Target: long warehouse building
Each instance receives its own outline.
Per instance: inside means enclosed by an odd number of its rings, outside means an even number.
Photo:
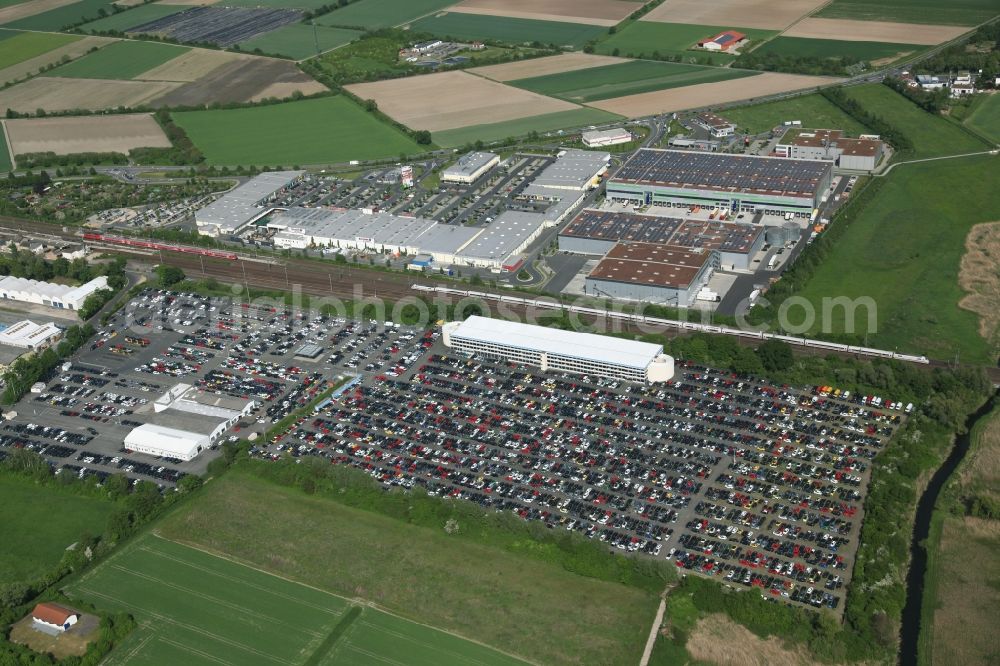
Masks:
[[[822,201],[832,182],[833,164],[823,161],[789,160],[771,157],[680,151],[644,148],[637,151],[607,183],[607,198],[616,202],[682,208],[697,206],[704,208],[720,208],[728,211],[777,215],[791,213],[799,217],[809,218]]]
[[[565,372],[644,383],[668,382],[674,374],[674,359],[663,353],[663,345],[627,340],[588,333],[575,332],[478,316],[470,316],[464,321],[447,322],[442,328],[442,338],[445,345],[459,352],[538,367],[543,371]]]

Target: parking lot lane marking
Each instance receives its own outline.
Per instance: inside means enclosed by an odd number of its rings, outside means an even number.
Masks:
[[[248,652],[277,663],[291,666],[292,662],[288,661],[254,648],[216,634],[196,626],[181,622],[170,616],[157,613],[147,608],[141,607],[110,595],[105,594],[89,588],[81,587],[79,591],[125,607],[134,611],[145,614],[161,622],[176,626],[204,636],[210,639]]]
[[[201,566],[178,557],[172,556],[144,545],[140,550],[187,566],[196,570],[261,591],[282,599],[295,602],[311,609],[327,613],[338,618],[342,613],[342,609],[334,609],[304,601],[293,595],[269,589],[264,586],[252,583],[238,577],[229,575]],[[264,571],[253,569],[233,560],[224,560],[255,571],[279,578],[279,577]],[[224,559],[206,551],[198,551],[220,559]],[[286,579],[281,580],[301,585],[302,584]],[[188,548],[186,544],[178,544]]]
[[[235,662],[231,662],[203,651],[195,649],[183,643],[169,639],[159,635],[158,641],[175,647],[213,662],[227,666],[239,666]]]
[[[141,579],[153,582],[168,588],[184,592],[194,597],[200,598],[223,606],[257,619],[295,628],[303,633],[316,637],[323,637],[322,633],[309,630],[299,626],[271,616],[256,612],[241,605],[226,601],[193,589],[124,567],[115,563],[112,568]]]

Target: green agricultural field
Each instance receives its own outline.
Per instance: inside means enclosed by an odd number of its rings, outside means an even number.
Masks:
[[[0,131],[0,173],[8,172],[14,167],[11,159],[9,148],[6,141],[5,132]]]
[[[631,61],[621,63],[513,81],[509,84],[531,91],[579,103],[583,103],[627,95],[746,77],[760,74],[754,71],[649,61]]]
[[[922,45],[899,44],[876,42],[815,39],[779,36],[763,45],[755,52],[760,53],[774,53],[787,56],[830,58],[839,58],[843,56],[849,56],[868,61],[882,61],[882,64],[888,64],[905,56],[914,56],[930,47]]]
[[[60,47],[78,40],[78,36],[59,34],[5,31],[10,34],[0,40],[0,70],[38,56]]]
[[[756,134],[764,132],[787,121],[800,120],[803,127],[815,129],[842,129],[850,135],[856,135],[870,131],[819,94],[811,94],[766,103],[722,110],[718,113],[736,123],[740,130]]]
[[[994,0],[949,0],[945,3],[938,0],[835,0],[817,13],[818,17],[831,18],[950,25],[976,25],[1000,14],[1000,5]]]
[[[16,581],[28,581],[49,572],[60,562],[67,548],[85,534],[96,536],[104,532],[107,519],[114,507],[111,503],[100,499],[83,497],[54,486],[40,486],[30,481],[4,475],[0,480],[0,522],[6,535],[0,547],[0,584]]]
[[[982,101],[972,114],[966,121],[967,124],[977,130],[989,137],[995,142],[1000,143],[1000,95],[994,94]]]
[[[428,15],[455,4],[454,0],[358,0],[346,6],[339,8],[316,19],[321,25],[375,29],[398,26]]]
[[[56,31],[91,20],[101,18],[101,9],[108,15],[114,12],[111,0],[79,0],[70,4],[52,9],[45,12],[10,22],[4,27],[28,30],[49,31]]]
[[[124,33],[130,29],[161,18],[175,14],[190,8],[186,6],[151,3],[137,6],[127,11],[123,11],[95,21],[80,26],[80,30],[92,33],[120,32]]]
[[[901,165],[892,171],[882,189],[831,250],[810,281],[797,293],[812,302],[819,314],[823,297],[872,297],[877,305],[878,332],[869,336],[869,346],[925,354],[933,358],[952,359],[959,353],[963,363],[995,363],[989,343],[978,334],[978,316],[957,306],[966,293],[958,285],[958,272],[967,233],[977,223],[1000,220],[1000,190],[992,179],[983,176],[1000,168],[997,156],[975,157]],[[844,328],[843,308],[836,308],[829,331],[840,334]],[[867,314],[859,309],[862,320]]]
[[[362,36],[361,31],[323,26],[319,25],[315,26],[300,23],[286,26],[264,34],[253,39],[239,44],[242,51],[252,52],[258,49],[265,54],[279,55],[298,60],[309,58],[317,55],[317,41],[320,53],[346,45]]]
[[[83,57],[49,71],[46,75],[61,77],[107,79],[131,79],[145,72],[187,52],[189,48],[153,42],[135,41],[118,41]]]
[[[344,505],[233,471],[207,485],[201,496],[160,523],[159,533],[168,539],[188,543],[338,595],[372,601],[391,612],[523,656],[538,664],[637,664],[658,602],[654,593],[572,574],[559,566],[519,554],[517,545],[503,549]],[[394,663],[418,663],[396,652]],[[456,506],[459,529],[470,526]],[[468,664],[471,660],[453,657],[441,663]],[[548,547],[531,541],[519,545],[525,549]]]
[[[412,23],[413,31],[430,33],[439,37],[460,40],[491,40],[514,44],[531,43],[535,42],[580,48],[588,41],[596,38],[606,32],[606,28],[598,26],[560,22],[458,13],[447,13],[442,15],[424,18]]]
[[[196,146],[204,153],[209,164],[228,165],[264,165],[325,164],[392,157],[424,150],[407,135],[364,110],[344,95],[250,108],[173,113],[173,118],[187,133]]]
[[[111,665],[140,663],[208,665],[222,663],[257,664],[290,663],[334,666],[382,661],[432,666],[445,660],[502,666],[521,662],[489,648],[370,608],[353,605],[346,599],[200,550],[147,534],[71,585],[69,591],[103,609],[128,612],[134,616],[142,627],[105,662]]]
[[[618,115],[592,108],[583,108],[551,113],[498,123],[478,125],[432,133],[435,143],[446,148],[454,148],[474,143],[478,140],[486,142],[502,140],[511,137],[519,137],[534,131],[541,133],[551,132],[559,130],[609,122],[620,119]]]
[[[896,127],[914,143],[916,157],[929,157],[974,152],[988,148],[984,143],[955,124],[942,117],[933,115],[921,109],[900,94],[882,84],[874,83],[845,88],[845,92],[870,112],[887,120]]]
[[[776,31],[743,28],[734,26],[711,26],[665,23],[639,20],[631,23],[599,43],[596,48],[597,53],[608,55],[618,55],[632,57],[654,57],[655,52],[661,55],[681,55],[687,61],[695,61],[704,64],[710,61],[717,64],[724,64],[736,57],[726,54],[713,54],[697,50],[689,49],[699,41],[729,29],[735,29],[748,35],[752,44],[772,37]]]

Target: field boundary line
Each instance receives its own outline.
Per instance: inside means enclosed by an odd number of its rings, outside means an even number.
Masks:
[[[202,572],[261,591],[283,599],[297,602],[304,606],[327,613],[335,617],[341,617],[343,609],[337,611],[315,604],[305,602],[292,595],[270,590],[263,586],[250,582],[241,580],[237,577],[214,571],[209,568],[200,566],[194,563],[188,562],[180,558],[169,555],[148,547],[141,547],[140,550],[180,563]]]
[[[169,616],[160,614],[107,594],[85,587],[79,587],[80,591],[126,607],[138,612],[143,613],[161,621],[204,636],[218,642],[235,647],[277,663],[291,665],[291,662],[231,639],[226,638],[203,629],[176,620]]]
[[[198,650],[179,642],[162,636],[157,636],[159,641],[178,648],[184,651],[226,666],[236,666],[236,664],[210,654],[201,650]]]
[[[295,625],[281,619],[257,612],[235,603],[228,602],[205,593],[146,574],[115,564],[111,568],[135,576],[143,580],[150,581],[174,590],[180,591],[189,594],[194,597],[213,602],[235,611],[243,613],[257,619],[277,624],[295,627]],[[298,627],[303,633],[317,637],[323,637],[322,633]]]
[[[167,538],[153,530],[152,535],[165,541],[182,545],[280,579],[297,584],[351,603],[359,603],[394,617],[471,642],[522,662],[537,666],[541,666],[540,662],[533,661],[523,656],[514,654],[505,650],[482,642],[476,639],[465,636],[453,631],[427,624],[418,620],[404,616],[380,606],[374,602],[368,600],[356,598],[352,599],[318,587],[289,578],[253,565],[234,557],[214,551],[186,541]]]
[[[486,662],[470,660],[467,656],[455,653],[448,650],[444,650],[436,647],[432,644],[424,643],[412,637],[400,632],[381,627],[370,622],[362,620],[358,625],[376,630],[380,633],[400,639],[408,641],[423,648],[427,648],[439,653],[456,657],[462,662],[467,663],[481,664],[487,666]]]
[[[6,149],[11,165],[11,170],[12,172],[16,170],[16,163],[10,139],[6,121],[2,121],[2,126]]]

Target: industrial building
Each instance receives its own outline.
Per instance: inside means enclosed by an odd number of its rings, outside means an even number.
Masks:
[[[644,383],[664,382],[672,378],[674,371],[673,358],[664,354],[662,345],[634,341],[587,333],[574,332],[471,315],[467,320],[446,323],[442,328],[442,337],[444,345],[459,352],[538,367],[543,371],[567,372]]]
[[[584,192],[598,186],[602,175],[606,172],[611,158],[610,153],[581,150],[564,150],[559,152],[555,161],[540,172],[533,181],[533,185],[553,189],[570,190]]]
[[[677,218],[621,212],[584,209],[559,233],[559,251],[605,256],[618,242],[636,242],[665,244],[695,250],[713,250],[718,252],[720,265],[726,269],[749,270],[753,258],[765,243],[765,229],[755,225],[709,220],[685,220]]]
[[[668,139],[668,146],[674,148],[681,150],[696,150],[710,152],[717,152],[721,147],[721,142],[717,140],[702,139],[698,139],[681,136],[675,136]]]
[[[159,413],[171,409],[213,418],[220,418],[226,421],[228,426],[234,425],[239,418],[247,415],[253,410],[257,403],[253,400],[237,398],[205,391],[186,383],[178,383],[172,387],[162,396],[154,401],[154,413]]]
[[[189,461],[217,442],[222,435],[231,425],[221,417],[216,417],[169,408],[153,414],[150,422],[137,426],[127,434],[124,440],[124,449],[158,457],[175,458],[184,461]]]
[[[795,128],[788,130],[778,142],[773,152],[776,156],[791,159],[829,161],[841,169],[869,171],[874,170],[884,154],[884,145],[882,141],[873,137],[849,138],[844,136],[841,130],[818,129],[814,130]]]
[[[471,184],[499,163],[499,156],[489,152],[471,152],[463,156],[455,163],[444,170],[441,175],[441,181],[454,183]]]
[[[283,193],[285,189],[297,183],[306,171],[277,171],[263,173],[242,184],[212,203],[196,211],[195,220],[199,233],[213,236],[233,234],[245,226],[266,215],[274,209],[271,203]]]
[[[52,322],[47,322],[43,324],[37,324],[29,320],[22,320],[0,330],[0,345],[15,347],[22,350],[36,350],[46,348],[61,337],[62,329]]]
[[[595,296],[640,301],[686,307],[693,303],[701,287],[707,284],[714,270],[720,267],[718,252],[713,250],[693,249],[659,243],[633,242],[623,242],[614,246],[585,279],[585,294]]]
[[[732,136],[736,130],[736,125],[730,121],[713,113],[707,112],[703,112],[694,117],[694,123],[708,131],[712,137],[717,138]]]
[[[100,276],[80,286],[76,287],[10,276],[0,279],[0,298],[43,305],[60,309],[79,310],[89,296],[97,291],[109,287],[106,276]]]
[[[833,164],[823,161],[789,160],[780,158],[729,154],[703,153],[644,148],[637,151],[607,183],[607,199],[623,203],[685,208],[696,206],[721,209],[734,212],[762,212],[775,215],[789,213],[808,219],[820,204],[831,183]]]
[[[603,130],[584,131],[581,136],[581,140],[584,146],[591,148],[622,144],[631,142],[633,138],[632,134],[623,128],[613,128],[615,129]]]
[[[520,269],[522,261],[520,255],[541,233],[546,224],[545,216],[537,213],[529,213],[509,210],[502,213],[476,236],[474,240],[462,249],[459,256],[460,263],[477,267],[496,268],[511,271]]]

